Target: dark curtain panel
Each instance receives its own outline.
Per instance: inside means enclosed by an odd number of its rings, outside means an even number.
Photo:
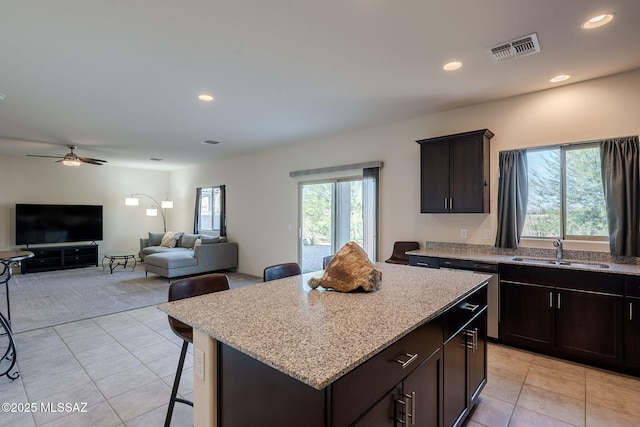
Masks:
[[[377,252],[378,246],[378,235],[379,187],[379,167],[363,168],[363,206],[364,222],[363,226],[364,230],[363,241],[364,239],[365,249],[371,260],[378,261],[378,256]]]
[[[199,214],[202,188],[197,188],[196,191],[195,207],[194,220],[194,234],[198,234],[199,232]]]
[[[612,255],[625,256],[640,256],[640,213],[639,206],[640,184],[640,157],[638,136],[633,136],[600,141],[602,177],[605,199],[610,242],[610,251]]]
[[[527,159],[525,150],[515,150],[506,152],[499,152],[499,184],[498,193],[497,232],[495,246],[502,248],[517,248],[523,230],[527,208],[528,192]]]
[[[226,196],[225,185],[219,185],[220,193],[220,214],[221,212],[220,219],[220,236],[226,236]]]

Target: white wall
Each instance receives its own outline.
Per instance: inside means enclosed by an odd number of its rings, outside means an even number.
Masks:
[[[15,248],[15,203],[82,204],[103,205],[103,225],[104,241],[100,242],[99,252],[124,250],[137,252],[139,248],[139,237],[145,237],[148,231],[162,231],[162,221],[160,217],[145,217],[145,209],[149,203],[141,197],[139,207],[124,207],[124,198],[133,193],[147,193],[160,201],[169,195],[169,172],[148,171],[115,167],[108,165],[101,166],[85,165],[78,167],[65,167],[51,159],[40,159],[16,157],[0,157],[0,249]],[[174,212],[169,211],[169,222]]]
[[[171,173],[170,189],[177,206],[194,206],[195,187],[223,184],[227,185],[228,232],[230,239],[240,244],[240,271],[259,276],[266,265],[297,259],[298,181],[287,176],[290,171],[378,160],[385,162],[381,174],[381,260],[389,257],[394,240],[463,242],[478,244],[493,244],[496,226],[497,174],[496,170],[499,151],[521,147],[549,145],[640,133],[640,104],[632,94],[640,93],[640,70],[628,73],[512,98],[331,137],[257,152],[222,161],[213,161],[200,166]],[[484,128],[488,128],[496,134],[491,143],[491,214],[419,214],[419,147],[415,140]],[[173,225],[176,230],[190,230],[193,222],[192,208],[175,213]],[[571,249],[607,250],[601,245],[587,245],[569,242],[565,247]],[[550,247],[550,242],[528,242],[531,246]],[[460,239],[460,228],[468,229],[468,239]],[[491,240],[483,240],[483,230],[491,229]],[[293,224],[293,231],[288,230],[288,224]]]
[[[498,151],[509,149],[640,134],[640,106],[634,94],[640,93],[640,70],[628,73],[396,123],[253,153],[222,161],[213,160],[200,166],[170,173],[103,166],[82,165],[78,168],[64,167],[50,160],[16,157],[0,157],[0,249],[15,247],[14,224],[14,204],[20,203],[102,204],[104,208],[104,239],[99,251],[124,250],[138,251],[138,239],[150,231],[161,231],[161,218],[146,217],[143,212],[148,203],[143,197],[139,208],[125,207],[122,199],[132,193],[147,193],[159,200],[169,197],[174,200],[174,209],[168,211],[168,228],[177,231],[192,230],[196,187],[226,184],[228,231],[230,239],[240,244],[240,271],[260,276],[264,266],[297,259],[298,195],[298,180],[288,177],[290,171],[380,160],[385,163],[381,173],[381,212],[380,259],[388,258],[395,240],[441,241],[492,244],[495,233],[495,214],[419,214],[419,145],[414,141],[425,138],[485,128],[490,129],[496,134],[491,143],[491,212],[496,211]],[[606,245],[587,245],[569,242],[564,247],[606,250]],[[492,229],[492,239],[483,240],[484,228]],[[527,242],[531,246],[548,247],[550,242]],[[468,229],[468,239],[460,239],[460,228]]]

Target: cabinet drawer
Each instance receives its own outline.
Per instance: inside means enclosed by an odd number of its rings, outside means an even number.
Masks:
[[[54,258],[48,257],[50,258],[39,258],[31,259],[26,261],[27,268],[31,268],[35,269],[51,267],[57,267],[61,265],[59,256]]]
[[[477,290],[459,303],[445,312],[443,316],[444,326],[444,340],[445,342],[451,337],[474,316],[482,311],[482,310],[487,304],[487,287],[486,285]]]
[[[439,268],[439,258],[435,257],[422,256],[418,255],[409,255],[409,264],[412,266],[417,266],[431,268]]]
[[[73,248],[65,249],[64,254],[66,256],[71,256],[90,255],[95,255],[97,250],[93,247],[85,247],[83,248]]]
[[[339,379],[331,385],[332,420],[334,425],[349,425],[354,421],[384,395],[439,348],[442,344],[442,324],[440,316],[394,343],[378,354]],[[416,355],[414,359],[404,367],[397,360],[407,361],[412,357],[408,355]]]
[[[60,250],[31,250],[34,254],[34,258],[59,258],[60,254]],[[27,250],[29,249],[24,249]]]
[[[625,295],[629,296],[640,297],[640,276],[626,276],[625,281]]]
[[[95,262],[95,256],[93,255],[80,255],[76,256],[65,256],[64,260],[64,264],[67,265],[79,265],[94,264]]]

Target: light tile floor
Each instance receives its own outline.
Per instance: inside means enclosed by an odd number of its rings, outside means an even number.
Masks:
[[[0,377],[0,403],[35,404],[37,412],[0,413],[0,426],[60,426],[71,427],[162,426],[182,342],[169,328],[166,315],[153,306],[18,334],[16,338],[21,378],[15,381]],[[616,374],[492,344],[488,351],[488,383],[467,427],[528,426],[640,426],[640,379]],[[193,365],[190,354],[185,364],[179,394],[188,399],[192,398]],[[192,407],[177,403],[171,426],[188,426],[193,424]],[[86,403],[86,412],[42,411],[41,404]]]

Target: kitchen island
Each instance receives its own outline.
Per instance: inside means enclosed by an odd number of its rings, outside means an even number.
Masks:
[[[310,277],[318,277],[321,272],[289,278],[160,305],[160,310],[194,327],[194,425],[200,426],[255,425],[308,425],[329,426],[348,425],[374,414],[395,423],[397,418],[415,422],[420,410],[412,394],[403,392],[409,374],[429,366],[428,373],[419,377],[420,386],[428,389],[436,408],[435,415],[447,425],[458,424],[468,413],[472,401],[486,381],[486,281],[488,276],[401,266],[380,263],[376,265],[382,272],[382,283],[378,291],[370,293],[341,293],[319,289],[313,291],[305,284]],[[458,409],[453,395],[442,397],[443,383],[449,378],[466,386],[469,364],[475,360],[482,372],[477,390],[462,390],[457,403],[465,403],[460,416],[454,414]],[[451,344],[451,363],[447,366],[447,343]],[[478,353],[476,358],[458,351]],[[455,408],[447,410],[448,397]],[[414,425],[428,425],[419,421]]]

